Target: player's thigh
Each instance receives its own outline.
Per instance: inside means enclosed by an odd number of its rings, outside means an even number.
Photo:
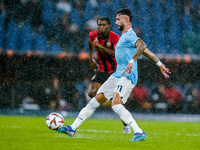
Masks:
[[[111,75],[101,86],[97,92],[97,94],[103,93],[105,97],[109,100],[113,97],[113,91],[115,88],[115,84],[116,78],[115,77]]]
[[[101,84],[97,82],[93,82],[89,85],[88,90],[90,92],[95,92],[96,93],[100,87],[101,85]]]
[[[118,93],[122,100],[124,104],[126,103],[129,96],[131,92],[135,86],[136,85],[132,84],[131,80],[129,80],[129,79],[125,77],[121,77],[117,82],[116,86],[114,90],[115,93]]]
[[[102,84],[95,82],[93,82],[89,85],[88,90],[88,96],[92,98],[92,97],[96,96],[96,94],[98,90],[101,85]]]

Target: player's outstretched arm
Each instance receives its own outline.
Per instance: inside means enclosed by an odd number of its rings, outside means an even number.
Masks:
[[[125,75],[127,71],[128,74],[132,73],[131,72],[134,61],[136,61],[143,53],[146,48],[146,44],[141,40],[139,40],[141,39],[137,40],[136,44],[135,42],[136,51],[133,57],[130,61],[128,65],[126,67],[123,73],[121,74],[124,75]]]
[[[171,73],[168,68],[167,69],[163,63],[162,65],[162,63],[155,54],[154,54],[149,50],[146,48],[143,53],[145,56],[156,63],[156,66],[157,64],[160,68],[161,73],[163,74],[165,78],[168,78],[170,76],[167,74],[171,74]]]

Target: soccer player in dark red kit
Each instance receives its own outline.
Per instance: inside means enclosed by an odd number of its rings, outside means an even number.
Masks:
[[[119,39],[119,35],[112,31],[110,31],[110,21],[108,17],[102,17],[98,19],[97,20],[98,30],[94,30],[89,33],[89,55],[90,67],[95,73],[89,86],[88,90],[88,94],[91,98],[95,96],[102,83],[104,83],[113,72],[115,72],[117,64],[115,57],[115,47]],[[131,133],[131,128],[124,123],[123,132],[124,133]],[[93,58],[93,51],[95,47],[98,58],[98,65],[96,62]]]

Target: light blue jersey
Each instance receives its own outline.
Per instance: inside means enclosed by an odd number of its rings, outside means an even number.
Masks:
[[[132,58],[136,51],[135,42],[139,39],[136,34],[131,27],[131,29],[130,29],[120,37],[120,39],[117,44],[115,50],[115,56],[117,63],[117,68],[115,72],[112,75],[118,78],[120,78],[125,75],[122,75],[122,74],[124,71],[129,62]],[[137,62],[136,60],[133,64],[133,66],[130,74],[127,73],[127,71],[125,76],[132,81],[132,82],[135,86],[137,84],[138,76]]]

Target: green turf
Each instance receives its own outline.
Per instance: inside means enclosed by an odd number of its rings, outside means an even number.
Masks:
[[[46,117],[35,117],[13,116],[0,116],[1,123],[0,124],[0,150],[38,150],[42,149],[51,150],[62,150],[67,149],[71,150],[78,149],[76,150],[83,149],[87,150],[92,149],[99,149],[103,150],[107,149],[114,150],[123,149],[121,150],[134,149],[132,150],[164,149],[168,150],[173,149],[187,150],[200,149],[200,123],[173,122],[147,121],[137,121],[141,128],[146,131],[148,137],[145,141],[135,142],[129,142],[129,140],[133,138],[133,134],[122,134],[122,124],[120,120],[113,120],[91,119],[87,120],[77,131],[74,137],[72,139],[64,134],[58,133],[55,131],[48,129],[45,122]],[[65,118],[65,123],[71,124],[74,119],[72,118]]]

